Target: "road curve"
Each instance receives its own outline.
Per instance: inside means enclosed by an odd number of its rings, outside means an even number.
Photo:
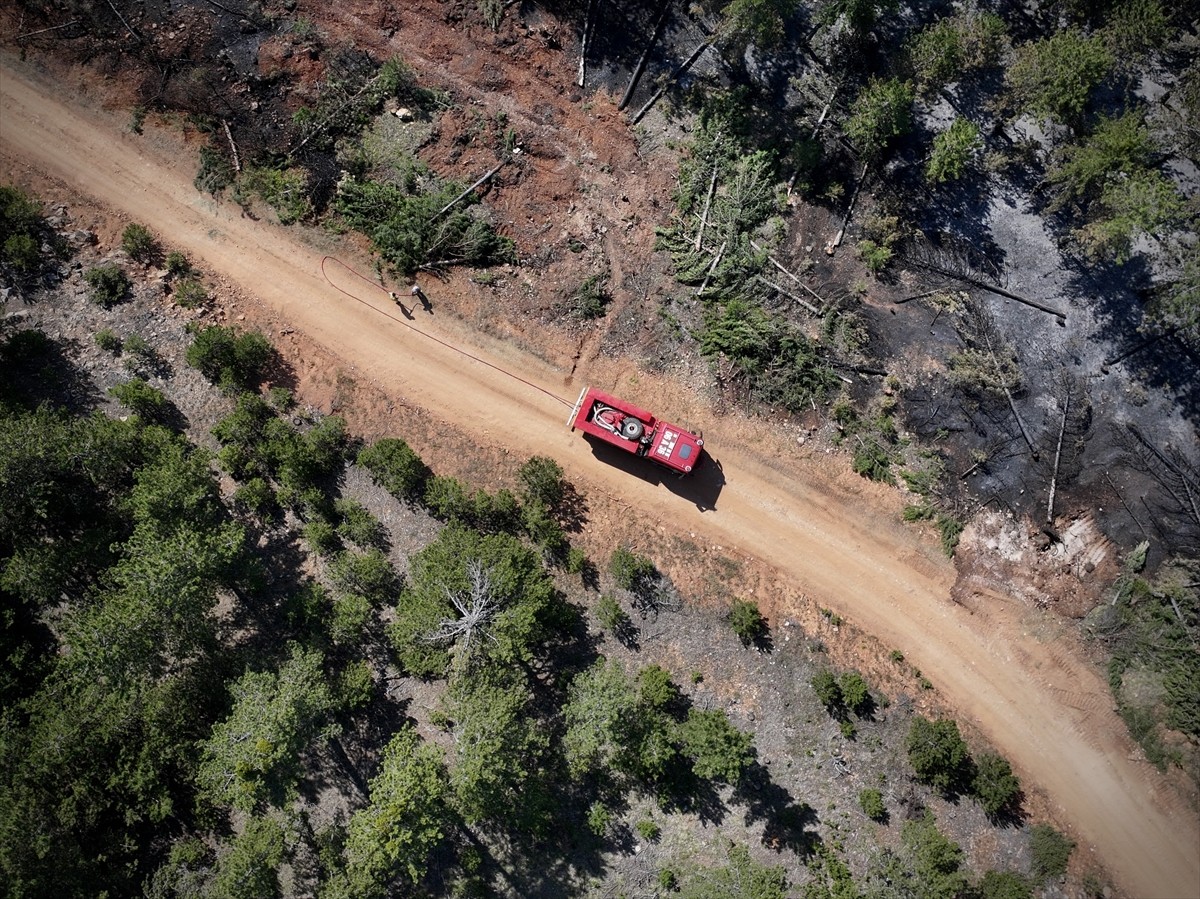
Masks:
[[[545,363],[475,334],[444,316],[404,324],[385,294],[349,274],[329,270],[336,289],[321,274],[321,253],[296,241],[287,231],[242,217],[238,208],[215,203],[191,187],[194,161],[167,137],[139,138],[119,131],[109,118],[80,104],[71,105],[5,56],[0,76],[0,152],[146,225],[277,312],[282,319],[371,377],[386,392],[464,430],[482,443],[555,458],[593,504],[617,502],[673,533],[701,535],[710,543],[736,548],[767,563],[785,580],[908,656],[929,677],[959,714],[973,720],[1026,781],[1043,789],[1123,890],[1137,897],[1200,897],[1200,821],[1137,753],[1107,701],[1087,712],[1064,703],[1063,693],[1107,695],[1107,685],[1082,659],[1022,632],[1015,602],[972,613],[948,600],[955,572],[944,560],[934,559],[893,515],[845,514],[864,505],[824,479],[820,471],[789,465],[786,474],[749,452],[723,447],[717,429],[707,428],[708,443],[718,451],[726,483],[715,483],[715,469],[689,486],[664,482],[651,489],[613,466],[596,464],[591,447],[563,425],[580,385]],[[415,327],[514,372],[530,383],[520,383],[415,332]]]

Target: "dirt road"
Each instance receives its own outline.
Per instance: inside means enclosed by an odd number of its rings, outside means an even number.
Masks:
[[[650,524],[701,542],[736,548],[771,565],[783,579],[878,637],[887,646],[901,647],[963,717],[971,718],[1027,781],[1044,789],[1098,863],[1110,869],[1121,888],[1140,898],[1200,896],[1200,823],[1137,752],[1110,707],[1105,683],[1060,640],[1045,644],[1021,629],[1022,607],[1002,602],[974,614],[949,601],[955,574],[868,492],[850,490],[824,466],[789,460],[786,472],[724,443],[713,427],[705,435],[721,461],[725,484],[714,467],[696,482],[663,482],[651,487],[615,466],[597,463],[588,444],[563,425],[581,382],[508,346],[489,342],[443,316],[404,322],[383,292],[331,266],[334,289],[321,274],[322,254],[294,240],[287,231],[242,217],[237,207],[215,204],[192,187],[195,161],[165,137],[141,138],[122,132],[102,113],[60,100],[6,60],[0,80],[0,153],[54,178],[146,225],[277,312],[279,316],[376,381],[385,392],[468,431],[479,443],[556,458],[593,507],[621,504]],[[421,335],[424,331],[522,376],[522,384]]]

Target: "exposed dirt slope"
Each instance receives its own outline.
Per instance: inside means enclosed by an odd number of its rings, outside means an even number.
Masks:
[[[0,150],[12,160],[63,181],[147,226],[244,290],[401,401],[425,408],[484,446],[555,457],[587,498],[595,519],[632,515],[659,532],[734,549],[770,564],[783,582],[857,623],[918,665],[962,716],[972,719],[1027,781],[1046,791],[1096,862],[1110,868],[1119,886],[1139,897],[1183,897],[1200,895],[1200,828],[1194,815],[1140,757],[1111,710],[1105,685],[1064,636],[1043,642],[1021,625],[1027,606],[1003,596],[972,611],[950,600],[955,571],[911,530],[898,523],[896,498],[826,463],[792,453],[768,464],[768,454],[736,447],[734,427],[722,419],[705,434],[724,472],[712,467],[693,481],[648,482],[593,458],[588,444],[563,426],[587,371],[571,376],[500,343],[486,343],[444,314],[405,322],[383,291],[333,266],[327,267],[338,291],[321,275],[322,254],[277,228],[242,217],[237,207],[215,204],[191,187],[192,161],[169,136],[138,138],[120,132],[102,113],[61,101],[5,59],[0,110]],[[430,334],[522,376],[524,384],[423,336]],[[648,387],[632,398],[653,406]],[[777,616],[789,613],[782,603],[772,608]]]

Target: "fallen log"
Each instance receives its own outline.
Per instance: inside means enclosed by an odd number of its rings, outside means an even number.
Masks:
[[[764,250],[765,249],[752,239],[748,241],[754,249],[759,252],[766,253],[766,257],[773,266],[788,277],[818,301],[824,308],[827,304],[825,299],[805,284],[802,279],[791,271],[771,255]]]
[[[1039,454],[1028,432],[1016,406],[1011,390],[1002,380],[1002,388],[1021,433],[1030,451],[1032,457],[1035,461],[1039,459]],[[989,353],[998,373],[1003,371],[996,357],[990,341],[990,336],[984,331],[983,335]]]
[[[1126,422],[1126,428],[1171,471],[1179,478],[1187,497],[1188,502],[1184,503],[1176,493],[1167,485],[1163,484],[1181,506],[1186,507],[1190,505],[1194,521],[1200,526],[1200,510],[1197,506],[1197,502],[1191,490],[1188,476],[1171,460],[1167,457],[1144,436],[1134,423]]]
[[[826,247],[826,253],[831,256],[834,250],[840,245],[844,237],[845,232],[851,219],[855,203],[860,190],[869,168],[869,164],[864,164],[863,169],[852,193],[841,227],[834,238]]]
[[[699,228],[695,239],[694,246],[697,251],[701,248],[703,240],[704,233],[707,227],[708,217],[717,181],[717,167],[714,161],[713,169]]]
[[[454,206],[474,191],[478,187],[494,176],[503,166],[507,160],[502,161],[458,195],[438,211],[433,217],[434,221],[439,218]]]
[[[1111,366],[1118,363],[1166,338],[1170,337],[1179,330],[1179,326],[1174,326],[1164,331],[1155,334],[1136,344],[1131,348],[1102,362],[1102,370],[1106,371]]]
[[[821,311],[803,299],[761,275],[756,275],[754,279],[774,290],[798,304],[817,316],[821,315]]]
[[[959,282],[1012,300],[1055,316],[1058,320],[1060,325],[1065,325],[1067,314],[1039,302],[1017,294],[1000,287],[969,276],[951,271],[938,266],[923,262],[918,262],[914,265]]]
[[[727,243],[722,243],[713,261],[710,265],[700,286],[695,292],[694,297],[698,298],[706,288],[712,275],[722,259]]]
[[[675,70],[663,85],[661,85],[631,120],[631,124],[637,124],[657,102],[665,92],[667,88],[686,73],[712,43],[714,39],[710,38],[700,44],[683,64]]]
[[[577,82],[577,86],[582,88],[585,83],[585,73],[586,59],[589,40],[592,16],[595,0],[589,0],[581,41],[581,46]]]
[[[1054,506],[1057,484],[1057,477],[1061,456],[1061,452],[1070,405],[1071,393],[1068,388],[1065,397],[1059,433],[1056,448],[1049,491],[1046,522],[1050,525],[1053,521]]]
[[[941,289],[936,289],[893,300],[892,302],[897,305],[904,304],[912,301],[929,297],[942,292]]]
[[[223,119],[222,123],[227,140],[230,146],[233,159],[233,163],[235,171],[240,173],[242,170],[239,153],[230,128],[228,121]]]
[[[1142,533],[1144,537],[1148,537],[1146,530],[1123,497],[1116,485],[1105,471],[1104,476],[1110,485],[1125,509]]]
[[[819,117],[813,128],[809,139],[815,139],[818,135],[839,89],[841,85],[835,85],[829,97],[826,101]],[[793,172],[788,182],[786,195],[790,197],[792,193],[793,187],[798,174],[798,169]]]
[[[13,40],[15,41],[45,33],[64,29],[80,23],[81,19],[76,19],[69,22],[59,25],[39,29],[32,31],[22,33],[14,36]]]
[[[670,6],[670,0],[664,0],[660,13],[650,40],[637,64],[624,94],[618,106],[618,111],[623,111],[631,100],[643,73],[651,53],[660,38]]]

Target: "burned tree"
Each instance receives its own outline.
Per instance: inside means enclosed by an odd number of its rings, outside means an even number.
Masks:
[[[1022,389],[1021,373],[1016,352],[1004,338],[992,316],[980,302],[968,296],[963,301],[961,314],[956,322],[956,329],[964,350],[953,355],[949,361],[951,383],[963,390],[977,394],[1001,396],[1005,398],[1033,459],[1039,459],[1039,452],[1019,412],[1014,398]]]
[[[1150,521],[1169,552],[1196,552],[1200,541],[1200,474],[1193,459],[1189,459],[1184,452],[1168,443],[1163,444],[1131,422],[1127,422],[1117,433],[1117,439],[1126,451],[1132,466],[1150,477],[1159,489],[1140,498]]]
[[[1054,381],[1053,392],[1059,415],[1059,423],[1054,440],[1047,501],[1046,524],[1053,524],[1056,496],[1060,486],[1071,481],[1078,476],[1084,445],[1091,430],[1092,407],[1088,395],[1087,382],[1061,369]]]

